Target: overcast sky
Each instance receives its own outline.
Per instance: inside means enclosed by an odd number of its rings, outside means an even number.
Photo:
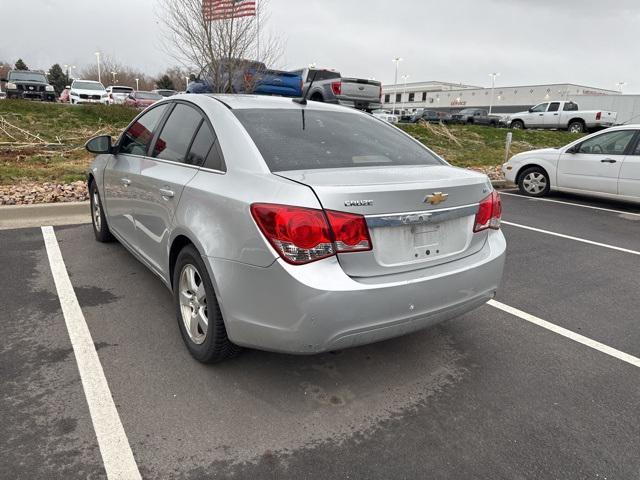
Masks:
[[[268,28],[284,38],[285,53],[278,67],[293,68],[315,63],[319,66],[336,69],[349,76],[373,77],[387,83],[392,83],[394,72],[393,57],[402,56],[401,73],[410,75],[409,82],[431,79],[487,86],[490,72],[501,72],[497,85],[569,82],[614,89],[617,82],[626,81],[625,92],[640,92],[640,57],[637,46],[640,29],[640,2],[636,0],[566,2],[562,0],[394,0],[270,0],[271,17]],[[48,69],[52,63],[83,65],[95,61],[94,52],[99,50],[124,63],[154,75],[176,62],[162,50],[157,0],[45,0],[7,1],[3,5],[0,17],[0,60],[13,62],[21,56],[31,68]]]

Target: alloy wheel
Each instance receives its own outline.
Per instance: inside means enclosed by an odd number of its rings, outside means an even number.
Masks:
[[[196,267],[191,264],[186,264],[181,271],[179,282],[179,292],[180,310],[185,329],[190,339],[196,344],[200,345],[205,341],[208,329],[208,317],[205,288],[203,280]]]
[[[92,210],[93,222],[95,227],[98,232],[101,230],[101,211],[98,193],[95,189],[92,195]]]

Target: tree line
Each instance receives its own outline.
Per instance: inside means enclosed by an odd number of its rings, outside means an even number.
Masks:
[[[104,85],[121,85],[144,90],[161,89],[182,90],[186,89],[186,79],[188,71],[178,66],[171,67],[156,77],[151,76],[132,67],[122,64],[108,56],[104,56],[101,60],[101,80]],[[93,80],[98,80],[98,69],[97,64],[85,67],[77,72],[71,67],[66,68],[55,62],[46,73],[48,80],[58,96],[74,79]],[[13,64],[0,60],[0,78],[5,78],[10,70],[30,70],[24,59],[20,58]],[[112,72],[116,72],[115,76]]]

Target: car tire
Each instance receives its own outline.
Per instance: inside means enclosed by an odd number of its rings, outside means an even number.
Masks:
[[[584,124],[585,123],[580,120],[576,120],[569,123],[568,127],[568,131],[571,133],[584,133],[586,129]]]
[[[550,190],[550,181],[547,172],[540,167],[535,166],[528,168],[519,175],[517,184],[520,192],[524,195],[534,197],[542,197],[548,194]]]
[[[232,358],[240,352],[241,348],[231,342],[228,338],[225,325],[216,295],[206,267],[197,249],[192,245],[187,245],[182,249],[177,258],[173,273],[173,287],[177,321],[183,340],[192,356],[201,363],[217,363]]]
[[[524,124],[525,123],[520,120],[515,120],[511,122],[511,129],[519,130],[523,130],[525,128]]]
[[[95,237],[97,241],[104,243],[113,242],[114,238],[110,231],[102,204],[100,195],[95,181],[92,181],[89,188],[90,205],[91,209],[92,224]]]

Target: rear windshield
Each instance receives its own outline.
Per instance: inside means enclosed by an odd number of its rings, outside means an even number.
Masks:
[[[132,88],[128,87],[112,87],[112,92],[115,93],[124,93],[128,94],[132,92],[133,90]]]
[[[139,91],[135,93],[136,97],[136,98],[153,100],[157,100],[162,99],[162,96],[157,93],[153,92],[147,92]]]
[[[437,157],[395,128],[372,117],[356,113],[297,109],[242,109],[232,111],[243,125],[260,151],[270,170],[276,171],[373,166],[424,165],[443,164]]]

